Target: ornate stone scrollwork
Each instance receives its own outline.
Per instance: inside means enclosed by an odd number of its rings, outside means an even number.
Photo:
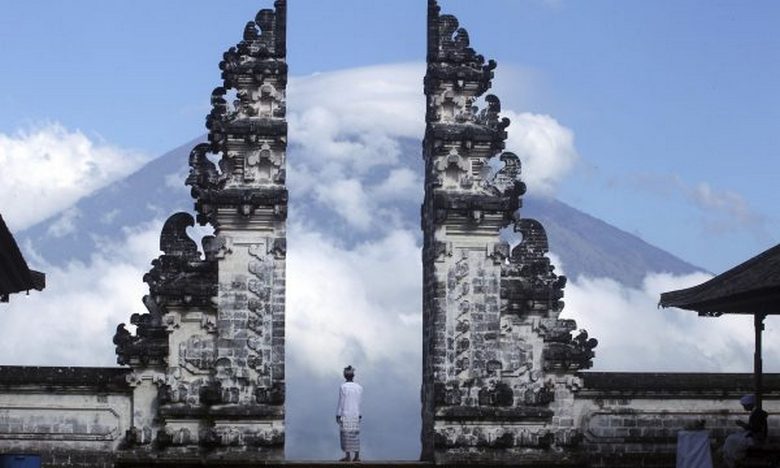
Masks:
[[[435,0],[428,0],[428,72],[426,76],[426,86],[440,79],[450,79],[456,87],[461,87],[467,82],[477,82],[479,87],[477,94],[481,94],[490,87],[490,81],[494,75],[492,71],[496,66],[495,61],[489,60],[486,64],[484,57],[476,53],[474,49],[470,47],[470,41],[468,32],[460,26],[456,17],[451,15],[441,15],[439,6]],[[451,64],[451,68],[439,67],[440,62]]]
[[[521,168],[521,164],[519,158],[513,153],[509,152],[505,152],[500,155],[500,160],[504,163],[503,167],[494,174],[491,180],[487,180],[487,184],[495,189],[500,195],[517,198],[526,193],[526,184],[519,179]]]
[[[216,166],[212,161],[208,159],[207,154],[213,153],[212,145],[207,143],[202,143],[195,146],[190,153],[189,159],[190,171],[184,185],[191,186],[191,194],[193,198],[198,198],[211,190],[217,189],[223,180]]]
[[[144,281],[150,286],[150,295],[159,306],[163,307],[170,304],[210,304],[212,299],[216,294],[216,264],[212,261],[202,259],[195,243],[186,233],[187,228],[195,225],[192,216],[187,213],[176,213],[167,220],[163,228],[160,239],[160,248],[163,252],[162,256],[152,262],[153,267],[144,277]]]
[[[481,388],[479,391],[479,404],[482,406],[512,406],[514,403],[514,393],[510,386],[503,382],[494,382],[489,385]]]
[[[509,125],[511,121],[506,117],[500,117],[501,107],[499,98],[494,95],[490,94],[485,97],[487,107],[481,110],[477,115],[475,121],[479,124],[491,129],[502,134]]]
[[[521,242],[513,248],[508,264],[504,266],[502,273],[504,287],[501,296],[507,300],[505,311],[523,316],[527,314],[550,309],[554,311],[559,311],[563,308],[563,304],[560,300],[563,296],[563,289],[566,283],[565,276],[556,275],[549,259],[546,255],[549,249],[546,233],[541,223],[533,219],[523,218],[515,221],[514,228],[516,232],[520,232],[522,236]]]
[[[130,321],[136,328],[135,336],[127,330],[123,323],[118,326],[114,338],[118,364],[165,365],[168,357],[168,334],[173,328],[163,321],[167,306],[174,304],[199,304],[210,305],[212,299],[216,294],[216,266],[213,262],[201,260],[196,244],[186,233],[187,228],[194,225],[193,217],[186,213],[178,213],[171,216],[165,223],[160,238],[160,249],[164,253],[152,262],[153,267],[144,277],[144,281],[149,285],[150,293],[142,299],[149,313],[132,315]]]
[[[148,294],[142,299],[149,312],[144,314],[133,314],[130,320],[131,324],[137,326],[135,335],[131,334],[125,327],[124,323],[118,325],[113,340],[116,347],[117,363],[121,365],[132,364],[139,364],[144,366],[153,365],[159,366],[164,365],[167,360],[168,349],[167,344],[167,330],[162,321],[162,316],[160,308]]]
[[[552,342],[547,344],[542,355],[544,370],[571,371],[586,369],[592,367],[592,360],[595,355],[594,349],[599,345],[597,340],[589,337],[586,330],[581,330],[577,335],[573,337],[569,335],[568,340]]]

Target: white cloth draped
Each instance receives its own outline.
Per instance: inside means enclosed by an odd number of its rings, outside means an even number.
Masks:
[[[689,431],[684,430],[678,432],[677,447],[676,468],[713,468],[709,435],[707,430]]]

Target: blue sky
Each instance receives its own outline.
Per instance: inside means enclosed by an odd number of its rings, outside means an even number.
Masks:
[[[717,274],[780,241],[775,182],[780,174],[780,96],[780,36],[773,30],[780,21],[780,4],[773,2],[440,0],[444,12],[457,14],[477,51],[498,61],[494,90],[512,120],[507,147],[523,158],[524,177],[532,194],[553,196]],[[41,237],[97,246],[92,254],[61,253],[62,262],[45,257],[43,246],[23,245],[33,266],[47,272],[48,286],[44,293],[15,297],[1,310],[0,353],[8,364],[69,365],[113,365],[114,355],[110,338],[118,323],[143,310],[140,299],[148,288],[140,280],[157,252],[160,226],[171,212],[165,203],[191,208],[181,170],[168,167],[140,184],[122,186],[170,197],[157,205],[132,202],[83,213],[75,203],[140,168],[146,162],[203,134],[211,89],[220,84],[218,63],[224,50],[239,41],[244,24],[271,1],[12,1],[0,0],[0,211],[15,233],[48,219],[40,229]],[[290,137],[298,147],[287,162],[290,193],[287,315],[290,435],[289,454],[298,458],[337,457],[329,391],[339,383],[338,368],[354,363],[368,390],[366,402],[386,430],[367,430],[366,456],[415,458],[420,452],[408,422],[419,423],[420,258],[418,210],[422,189],[416,140],[424,132],[422,88],[425,54],[425,0],[289,0],[288,37]],[[706,280],[704,273],[678,276],[648,271],[641,287],[599,277],[569,278],[564,314],[599,339],[595,370],[748,371],[751,367],[752,329],[745,317],[703,320],[687,312],[657,309],[658,293]],[[769,319],[765,354],[767,371],[780,367],[780,329]],[[554,259],[560,273],[567,266]]]
[[[780,147],[779,36],[774,29],[780,20],[780,6],[775,2],[607,2],[493,0],[482,2],[443,0],[444,11],[455,13],[469,30],[474,48],[499,62],[496,88],[506,108],[551,115],[573,132],[580,161],[557,189],[559,198],[711,271],[719,272],[778,242],[775,181],[780,171],[776,150]],[[216,65],[223,50],[237,41],[243,23],[268,2],[143,1],[125,2],[61,2],[4,2],[0,19],[0,56],[4,70],[0,77],[0,132],[7,134],[52,121],[110,144],[156,156],[202,133],[208,95],[219,79]],[[424,61],[425,6],[423,0],[378,1],[290,0],[288,50],[291,75],[298,76],[369,65]],[[343,89],[340,98],[348,101],[350,89]]]

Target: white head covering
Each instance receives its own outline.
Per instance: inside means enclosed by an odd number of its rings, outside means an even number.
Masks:
[[[756,401],[755,396],[752,394],[746,394],[740,398],[740,403],[744,406],[755,405]]]

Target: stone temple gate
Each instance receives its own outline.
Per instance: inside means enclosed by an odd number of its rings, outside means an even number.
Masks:
[[[146,409],[127,435],[126,446],[143,451],[151,445],[177,448],[177,452],[196,452],[206,445],[231,456],[283,459],[284,427],[284,330],[287,191],[285,187],[285,154],[287,139],[285,92],[287,80],[286,47],[286,1],[278,0],[274,10],[264,9],[245,27],[242,42],[226,51],[219,65],[224,83],[211,93],[212,110],[206,119],[209,140],[194,147],[190,155],[190,174],[185,183],[191,186],[199,223],[213,227],[214,235],[203,238],[204,259],[185,230],[195,222],[189,213],[176,213],[165,222],[159,243],[162,253],[144,279],[151,293],[143,299],[150,312],[130,318],[137,329],[133,336],[120,325],[114,338],[119,363],[131,365],[135,407]]]
[[[596,342],[583,331],[574,338],[575,321],[559,319],[566,277],[556,275],[546,255],[548,248],[545,230],[539,222],[519,216],[520,198],[526,188],[520,180],[520,161],[515,154],[503,151],[509,119],[500,117],[500,100],[495,95],[486,95],[481,111],[475,104],[491,86],[495,61],[487,61],[470,47],[468,34],[452,15],[442,15],[435,0],[428,3],[428,37],[427,70],[424,82],[427,106],[423,154],[425,162],[425,196],[422,209],[424,286],[423,337],[423,457],[439,461],[504,460],[548,458],[551,445],[563,449],[578,442],[579,432],[570,425],[567,410],[573,391],[582,384],[572,373],[590,367]],[[523,237],[513,248],[501,238],[501,231],[510,226]],[[498,170],[494,170],[496,160],[501,161]]]
[[[502,118],[499,98],[488,93],[496,64],[471,49],[469,35],[452,15],[442,14],[436,0],[428,0],[426,96],[426,129],[423,144],[425,194],[421,212],[423,285],[422,460],[437,464],[490,463],[535,466],[668,466],[673,462],[676,431],[695,421],[706,420],[714,438],[722,439],[739,415],[730,402],[752,387],[750,376],[731,374],[647,374],[581,372],[591,366],[596,342],[570,320],[559,319],[566,278],[555,273],[549,259],[546,233],[540,222],[522,217],[520,163],[516,155],[504,151],[508,119]],[[188,179],[199,222],[215,230],[202,240],[203,255],[185,230],[196,222],[189,213],[176,213],[165,222],[160,238],[161,254],[144,277],[150,292],[142,300],[149,311],[129,317],[134,333],[120,323],[114,337],[119,368],[97,368],[0,366],[0,453],[39,453],[47,466],[145,466],[153,464],[271,464],[284,460],[285,370],[286,144],[286,0],[275,0],[274,9],[264,9],[244,28],[243,39],[225,53],[220,64],[223,82],[211,95],[212,110],[207,117],[208,141],[192,148]],[[775,415],[780,407],[780,377],[768,375],[764,409]],[[520,243],[511,246],[501,235],[509,229],[521,235]]]

